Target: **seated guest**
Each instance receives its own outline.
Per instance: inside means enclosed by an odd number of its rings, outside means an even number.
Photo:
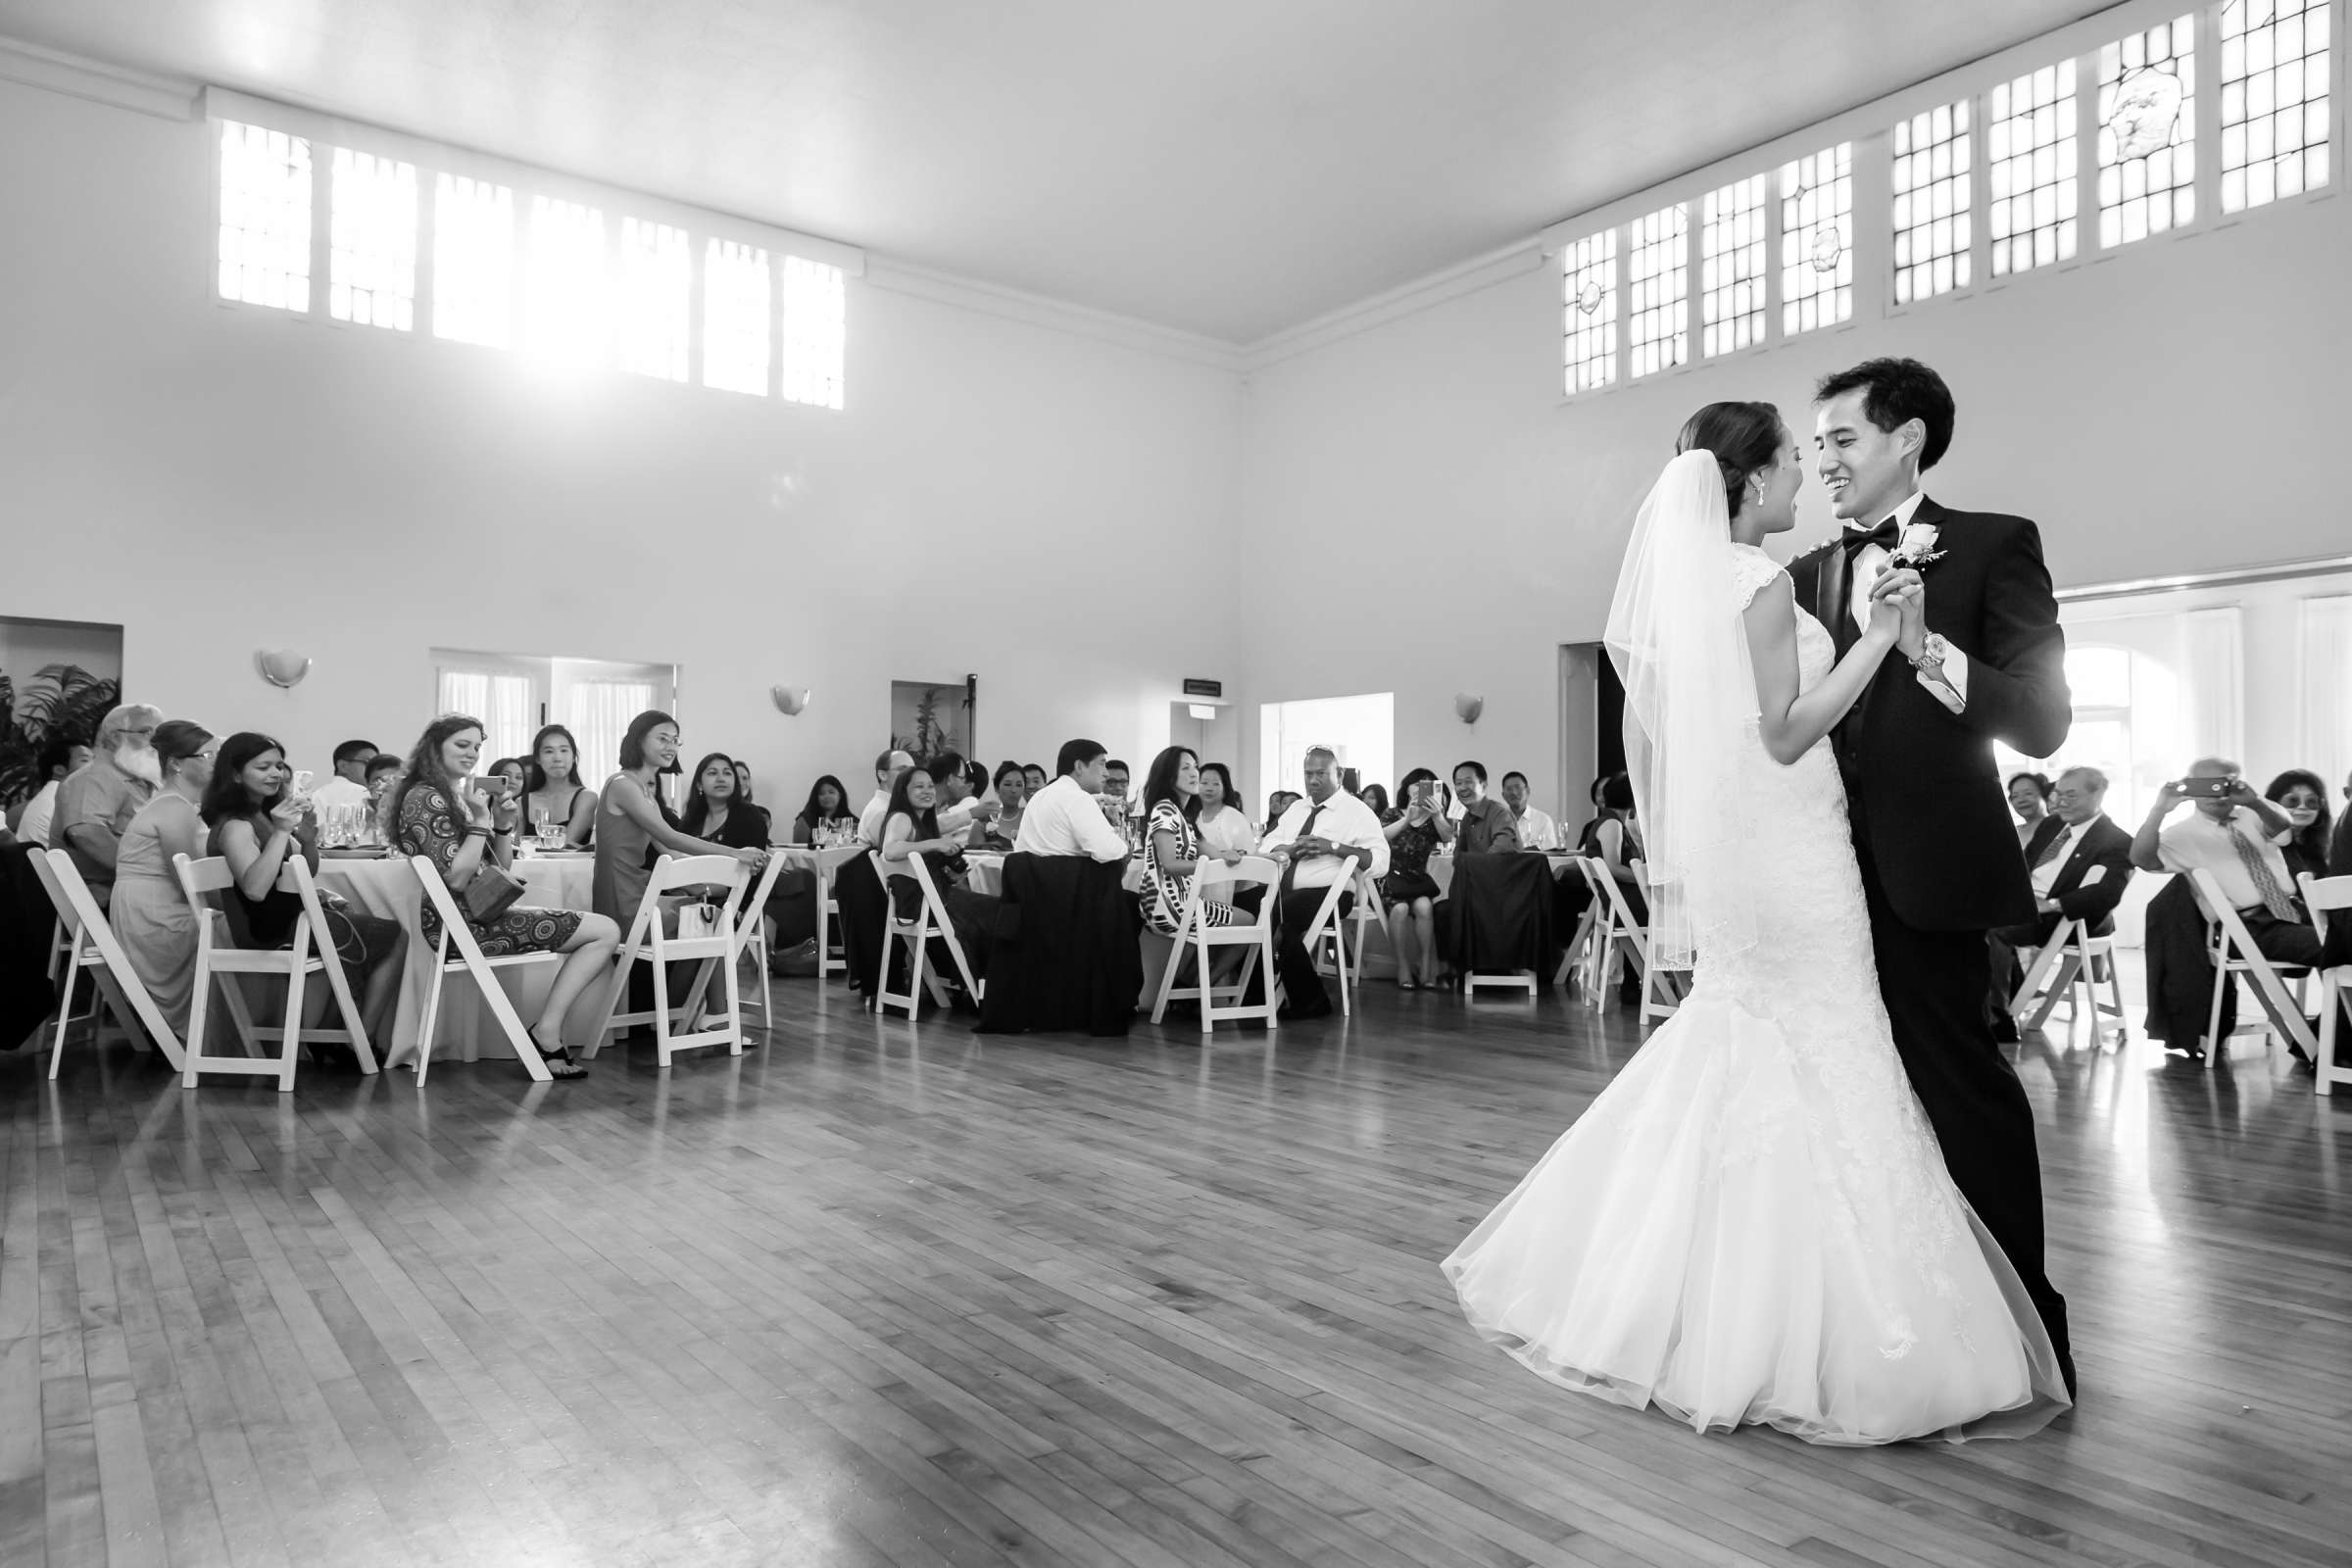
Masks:
[[[2295,878],[2307,873],[2315,878],[2327,877],[2331,821],[2324,783],[2314,772],[2293,768],[2277,776],[2264,792],[2265,799],[2277,805],[2289,820],[2289,830],[2278,840],[2289,871]]]
[[[1375,815],[1385,821],[1391,809],[1391,802],[1385,787],[1377,783],[1365,785],[1357,796]]]
[[[1433,771],[1416,767],[1398,784],[1402,806],[1383,814],[1384,834],[1389,846],[1390,869],[1377,885],[1387,909],[1389,934],[1396,959],[1396,982],[1401,989],[1434,988],[1438,983],[1435,906],[1441,893],[1426,867],[1441,839],[1439,828],[1443,810]]]
[[[386,843],[383,830],[384,817],[383,803],[386,794],[397,784],[405,760],[396,754],[379,752],[368,764],[365,778],[368,811],[367,825],[362,836],[362,844],[380,846]]]
[[[66,850],[102,908],[110,897],[121,837],[131,818],[161,785],[161,765],[151,740],[163,717],[159,710],[147,705],[123,705],[109,711],[97,727],[91,761],[67,777],[59,787],[49,832],[49,848]]]
[[[528,763],[522,758],[503,758],[494,761],[486,771],[486,776],[502,780],[511,787],[510,794],[518,799],[523,792],[528,778]]]
[[[122,836],[108,919],[133,969],[175,1033],[187,1033],[198,934],[193,914],[177,879],[172,858],[183,854],[193,860],[206,856],[206,830],[199,810],[219,746],[211,732],[187,720],[168,720],[159,725],[153,740],[163,774],[162,788],[133,815]]]
[[[1064,744],[1057,759],[1058,777],[1027,802],[1015,845],[1017,853],[1052,856],[1085,856],[1102,862],[1124,861],[1131,852],[1122,832],[1110,825],[1100,800],[1107,759],[1106,748],[1092,740],[1075,739]]]
[[[367,768],[379,750],[367,740],[347,740],[336,747],[332,754],[332,776],[313,790],[311,799],[318,809],[367,805]]]
[[[1454,854],[1515,853],[1520,849],[1513,814],[1506,805],[1484,795],[1488,774],[1482,763],[1473,760],[1458,763],[1453,773],[1453,787],[1459,810],[1452,818],[1440,818],[1440,837],[1454,845]]]
[[[248,949],[288,948],[304,909],[300,896],[277,885],[289,856],[301,856],[315,877],[318,864],[316,816],[307,799],[294,795],[282,746],[269,736],[241,731],[220,745],[202,801],[201,815],[210,830],[205,853],[224,858],[235,881],[221,903],[232,941]],[[333,949],[359,1001],[363,1026],[372,1040],[388,1040],[406,954],[406,933],[398,921],[353,910],[332,893],[320,889],[318,898],[326,929],[312,934],[318,947]],[[357,1059],[346,1046],[336,1053]]]
[[[1581,856],[1591,856],[1598,853],[1594,836],[1601,822],[1608,818],[1603,802],[1603,791],[1611,774],[1596,776],[1589,789],[1589,799],[1595,814],[1581,829],[1576,841],[1575,853]]]
[[[816,845],[820,838],[857,833],[858,817],[848,807],[845,787],[837,777],[827,774],[819,777],[812,786],[804,808],[795,818],[792,829],[792,843],[801,846]]]
[[[737,799],[746,806],[754,803],[752,770],[747,762],[736,759],[732,764],[737,777]]]
[[[42,781],[38,790],[21,808],[11,824],[19,840],[39,849],[48,848],[55,806],[63,781],[92,760],[93,748],[54,737],[43,746],[36,760],[37,774]]]
[[[1244,858],[1241,854],[1205,850],[1196,824],[1202,774],[1197,758],[1188,748],[1168,747],[1155,758],[1147,776],[1142,802],[1145,812],[1145,882],[1138,896],[1143,919],[1153,930],[1168,937],[1178,936],[1193,878],[1201,859],[1219,859],[1230,865]],[[1248,918],[1231,904],[1232,883],[1204,892],[1200,917],[1209,925],[1232,925]]]
[[[996,820],[990,825],[989,838],[993,846],[1009,849],[1016,839],[1029,791],[1026,771],[1019,763],[1008,760],[999,765],[994,782],[1000,810]]]
[[[1305,798],[1294,802],[1268,833],[1261,849],[1287,866],[1280,889],[1277,965],[1287,999],[1279,1014],[1286,1018],[1314,1018],[1330,1013],[1331,1003],[1304,944],[1305,932],[1332,885],[1349,880],[1362,868],[1377,880],[1390,869],[1389,845],[1380,823],[1360,801],[1339,788],[1337,756],[1327,748],[1310,748],[1304,759]],[[1344,917],[1352,906],[1353,893],[1342,894],[1337,912]]]
[[[941,831],[968,847],[979,847],[986,842],[988,824],[1001,812],[1001,807],[974,790],[969,766],[960,755],[951,751],[930,760],[926,767],[932,778]]]
[[[2082,919],[2093,937],[2113,934],[2113,914],[2132,874],[2131,837],[2103,813],[2108,778],[2097,768],[2078,766],[2061,773],[2050,798],[2054,813],[2041,821],[2025,852],[2036,904],[2035,921],[1987,933],[1992,972],[1991,1009],[1996,1037],[2014,1043],[2018,1031],[2008,1004],[2024,980],[2015,950],[2049,943],[2062,921]]]
[[[1035,762],[1023,764],[1023,770],[1026,786],[1026,798],[1033,799],[1049,786],[1049,776],[1043,764]]]
[[[1238,796],[1226,764],[1219,762],[1200,763],[1199,811],[1194,823],[1205,848],[1224,855],[1246,856],[1255,854],[1259,838],[1238,804]]]
[[[679,820],[680,830],[688,836],[731,849],[765,849],[769,842],[769,820],[765,810],[740,798],[740,777],[730,758],[714,752],[697,763]]]
[[[1530,805],[1530,785],[1525,773],[1514,771],[1504,774],[1501,787],[1504,802],[1513,814],[1516,838],[1522,851],[1548,852],[1561,850],[1564,846],[1558,823],[1546,813]]]
[[[1270,833],[1291,806],[1302,798],[1298,793],[1281,788],[1270,792],[1264,830]]]
[[[485,864],[508,866],[520,804],[483,789],[470,776],[478,762],[484,732],[482,722],[467,715],[446,713],[425,727],[382,806],[385,836],[400,856],[423,856],[437,868],[462,913],[467,888]],[[566,1016],[587,986],[609,974],[620,932],[610,915],[517,905],[487,922],[466,922],[485,958],[545,952],[564,954],[538,1018],[528,1027],[529,1039],[555,1079],[573,1079],[586,1075],[560,1038]],[[421,938],[436,949],[442,939],[442,922],[433,900],[420,906]]]
[[[2021,850],[2028,848],[2045,817],[2053,790],[2052,780],[2037,772],[2027,771],[2014,774],[2005,785],[2010,806],[2019,820],[2017,832]]]
[[[1591,828],[1592,855],[1602,860],[1626,901],[1628,910],[1635,921],[1645,928],[1650,920],[1645,892],[1633,863],[1645,856],[1636,815],[1636,800],[1629,777],[1621,772],[1605,781],[1602,793],[1603,815]],[[1640,980],[1629,965],[1620,987],[1620,1001],[1631,1004],[1640,1001]]]
[[[2323,943],[2298,900],[2278,840],[2293,828],[2285,812],[2256,793],[2229,760],[2208,757],[2191,764],[2186,778],[2228,780],[2228,792],[2218,797],[2196,796],[2192,813],[2167,826],[2167,819],[2185,799],[2180,781],[2166,781],[2132,842],[2132,859],[2139,869],[2183,874],[2200,868],[2211,873],[2225,898],[2234,906],[2259,952],[2278,963],[2305,968],[2320,962]]]
[[[620,769],[604,782],[596,831],[592,904],[596,911],[609,917],[624,936],[641,908],[654,865],[662,852],[681,857],[730,855],[756,871],[768,858],[763,830],[758,844],[729,845],[688,832],[661,798],[660,776],[676,765],[681,734],[674,718],[657,710],[633,717],[619,748]],[[674,919],[674,909],[664,909],[665,925]],[[642,1010],[633,1000],[630,1010]]]
[[[524,783],[521,822],[564,824],[566,844],[573,849],[587,848],[594,834],[598,793],[584,785],[578,770],[578,750],[575,738],[565,726],[554,724],[543,727],[534,738]]]
[[[918,764],[900,774],[887,807],[880,854],[894,911],[901,920],[912,920],[920,911],[924,896],[907,862],[920,858],[976,979],[984,975],[987,961],[987,922],[1001,902],[996,897],[975,893],[964,885],[968,873],[959,839],[941,828],[937,808],[938,790],[929,768]]]
[[[913,766],[913,759],[906,751],[893,749],[877,756],[874,770],[876,793],[858,812],[858,834],[861,840],[870,846],[878,847],[892,793],[899,777]]]
[[[1131,772],[1127,762],[1111,758],[1105,764],[1103,788],[1101,793],[1114,818],[1123,821],[1133,814],[1131,800]]]

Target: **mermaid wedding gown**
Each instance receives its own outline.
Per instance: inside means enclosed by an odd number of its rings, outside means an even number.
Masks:
[[[1879,986],[1840,776],[1826,741],[1783,767],[1751,737],[1740,780],[1777,842],[1773,876],[1759,878],[1754,946],[1718,964],[1700,955],[1690,995],[1584,1114],[1443,1265],[1472,1325],[1542,1377],[1632,1406],[1653,1404],[1701,1431],[1762,1422],[1815,1443],[1860,1445],[1926,1437],[2019,1437],[2038,1429],[2068,1404],[2052,1347],[2014,1270],[1954,1187],[1893,1047]],[[1836,662],[1830,633],[1798,610],[1799,680],[1810,689]],[[1735,545],[1734,585],[1741,608],[1781,570],[1761,550]]]

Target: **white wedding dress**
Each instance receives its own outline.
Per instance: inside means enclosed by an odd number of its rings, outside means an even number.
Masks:
[[[1566,1134],[1443,1265],[1472,1325],[1545,1379],[1636,1407],[1653,1404],[1701,1431],[1761,1422],[1820,1444],[1874,1444],[1925,1437],[2025,1436],[2068,1404],[2050,1343],[2013,1269],[1954,1187],[1895,1052],[1882,1002],[1840,777],[1826,741],[1787,767],[1774,762],[1751,733],[1740,779],[1774,845],[1770,875],[1756,877],[1755,944],[1726,962],[1698,956],[1691,994]],[[1796,642],[1802,685],[1817,684],[1836,662],[1830,633],[1799,609]],[[1741,608],[1781,570],[1761,550],[1735,545],[1733,583]]]

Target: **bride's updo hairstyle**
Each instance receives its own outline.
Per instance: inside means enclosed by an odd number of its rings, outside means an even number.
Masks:
[[[1676,455],[1703,449],[1715,457],[1725,486],[1728,514],[1736,517],[1741,507],[1740,493],[1749,475],[1771,466],[1778,457],[1784,425],[1775,405],[1759,402],[1719,402],[1702,407],[1684,425],[1676,443]]]

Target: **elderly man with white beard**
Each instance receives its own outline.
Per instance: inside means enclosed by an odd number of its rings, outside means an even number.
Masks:
[[[131,818],[162,785],[162,766],[152,739],[164,715],[151,705],[119,706],[103,718],[95,735],[93,760],[68,777],[60,787],[50,830],[50,847],[68,850],[96,900],[104,906],[110,898],[122,835]]]

